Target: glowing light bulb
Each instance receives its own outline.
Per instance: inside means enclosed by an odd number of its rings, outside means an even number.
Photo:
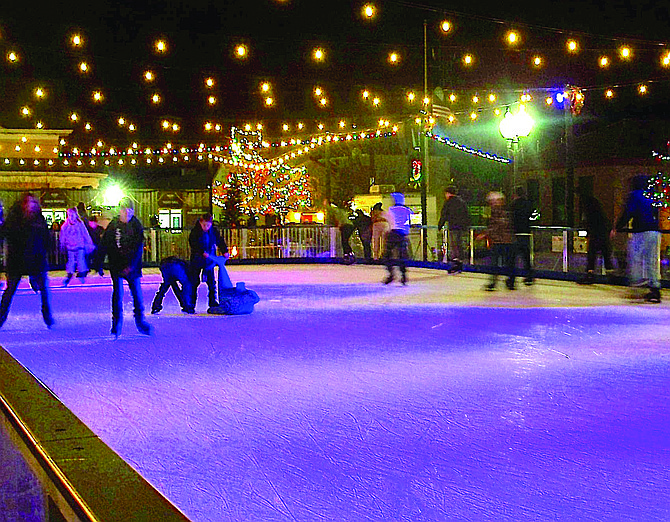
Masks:
[[[246,45],[242,44],[236,46],[235,51],[236,56],[241,59],[246,57],[248,54],[248,49]]]
[[[19,58],[17,53],[12,51],[11,51],[7,53],[7,59],[8,61],[13,63],[18,62]]]
[[[519,39],[519,37],[518,33],[514,31],[511,31],[507,33],[507,41],[510,45],[514,45],[518,43]]]
[[[42,129],[44,126],[43,122],[39,121],[36,124],[36,128],[38,129]]]
[[[451,23],[447,20],[443,20],[440,25],[440,29],[441,29],[443,33],[447,33],[451,31],[452,27]]]
[[[429,105],[430,103],[430,98],[428,97],[424,97],[423,100],[423,104],[425,105]]]
[[[496,95],[492,93],[490,93],[488,97],[489,102],[493,103],[494,102],[496,101]]]
[[[376,97],[373,100],[373,105],[375,106],[379,106],[381,102],[380,98]]]
[[[206,122],[204,125],[205,130],[207,131],[211,131],[213,127],[213,124],[210,122]]]
[[[553,99],[552,97],[548,97],[545,99],[545,103],[548,105],[552,105],[553,103]]]
[[[217,103],[216,97],[212,96],[209,96],[208,99],[208,103],[211,105],[213,105]]]
[[[124,126],[126,122],[125,118],[121,117],[119,117],[117,121],[118,125],[120,126]]]
[[[74,122],[78,121],[79,117],[77,113],[71,113],[70,116],[70,120]]]
[[[155,42],[155,50],[160,53],[163,53],[167,51],[167,44],[165,40],[160,39]]]
[[[273,105],[274,103],[274,101],[272,97],[267,97],[265,100],[265,105],[268,106],[268,107]]]
[[[134,132],[136,130],[136,126],[135,125],[131,123],[130,125],[129,123],[128,129],[130,132]]]
[[[453,93],[451,93],[449,97],[449,99],[451,102],[455,102],[457,100],[457,96]]]
[[[606,56],[601,56],[599,59],[599,65],[601,68],[605,68],[609,66],[610,62],[608,57]]]
[[[399,57],[398,53],[394,52],[391,52],[389,55],[388,60],[390,64],[394,65],[399,63]]]
[[[83,42],[81,36],[76,34],[74,35],[73,35],[71,40],[73,45],[73,46],[77,47],[81,45],[82,45]]]
[[[409,102],[413,102],[414,101],[416,96],[414,92],[410,92],[407,94],[407,98]]]
[[[567,50],[571,53],[575,53],[579,50],[579,46],[577,41],[573,39],[571,39],[566,42]]]
[[[469,54],[465,54],[463,58],[463,63],[467,66],[472,65],[472,64],[474,60],[473,56]]]
[[[161,125],[163,129],[168,129],[170,126],[170,122],[166,120],[163,120]]]
[[[476,120],[478,116],[477,113],[473,112],[470,115],[470,119],[474,121],[475,120]]]
[[[370,95],[369,91],[365,90],[362,93],[362,97],[367,100],[368,99]]]
[[[661,64],[666,67],[669,66],[670,66],[670,53],[666,53],[666,54],[662,56],[661,60]]]
[[[321,48],[315,48],[313,52],[313,57],[315,61],[323,61],[325,58],[325,51]]]
[[[156,104],[160,103],[161,99],[160,95],[158,93],[154,93],[151,98],[152,103]]]
[[[282,126],[282,130],[286,132],[287,131],[289,130],[289,125],[285,123]]]
[[[149,82],[153,81],[155,79],[155,75],[152,71],[148,70],[149,71],[145,71],[144,76],[145,80]]]
[[[304,124],[301,122],[300,121],[297,125],[297,127],[300,131],[301,130],[304,128]]]
[[[326,106],[328,103],[327,97],[326,99],[325,97],[320,99],[320,105],[322,106]]]
[[[318,97],[319,96],[321,96],[323,92],[321,88],[317,86],[317,87],[314,88],[314,95]]]
[[[533,64],[535,67],[539,67],[542,65],[543,61],[542,57],[538,56],[535,56],[533,59]]]
[[[638,90],[639,94],[643,95],[647,94],[648,90],[648,88],[646,85],[642,84],[643,85],[639,85]]]
[[[621,59],[626,60],[630,59],[632,56],[632,50],[630,47],[626,46],[622,46],[619,50],[619,52]]]
[[[88,131],[92,130],[92,126],[91,124],[87,122],[84,127],[86,131]]]
[[[342,119],[339,123],[339,127],[342,128],[344,128],[346,124],[347,123],[343,120]]]
[[[80,72],[85,73],[89,71],[89,66],[86,62],[82,62],[79,64],[79,68]]]
[[[271,88],[271,87],[270,83],[266,82],[263,82],[261,85],[261,91],[265,93],[269,92]]]
[[[93,100],[96,102],[100,102],[103,100],[103,96],[101,92],[99,91],[94,91],[93,94]]]
[[[365,17],[369,19],[375,16],[376,10],[373,4],[366,4],[363,9],[363,13]]]
[[[611,89],[607,89],[605,92],[605,96],[608,98],[613,98],[614,96],[614,91]]]
[[[476,104],[477,103],[479,102],[479,97],[476,95],[475,94],[472,98],[472,102]]]

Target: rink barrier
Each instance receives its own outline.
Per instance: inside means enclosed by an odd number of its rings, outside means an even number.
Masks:
[[[79,522],[131,522],[150,521],[183,522],[189,519],[182,513],[112,450],[82,422],[42,383],[0,346],[0,470],[9,471],[9,477],[0,482],[0,508],[7,520],[33,520]]]
[[[321,263],[342,262],[343,255],[339,230],[325,225],[304,224],[273,227],[241,228],[221,228],[221,233],[231,252],[230,264],[245,264],[285,262]],[[584,230],[561,227],[536,226],[531,228],[530,239],[533,265],[538,277],[573,280],[583,275],[586,270],[587,237]],[[154,228],[145,230],[145,246],[143,261],[145,266],[157,266],[162,258],[173,256],[189,259],[190,251],[188,239],[191,229],[164,229]],[[442,257],[449,259],[447,230],[438,231],[434,226],[428,226],[428,260],[422,260],[423,244],[422,226],[412,226],[409,236],[409,253],[411,261],[417,263],[435,263],[423,266],[437,269],[444,268]],[[490,258],[484,240],[476,239],[485,227],[470,227],[465,236],[464,253],[465,271],[490,272]],[[617,281],[625,276],[626,255],[625,250],[627,233],[620,233],[613,244],[613,255],[616,275],[606,280]],[[661,276],[667,286],[670,281],[669,244],[670,235],[668,230],[663,230],[661,256]],[[51,269],[63,269],[65,262],[63,254],[54,246],[48,258]],[[356,232],[351,238],[351,245],[358,260],[363,257],[363,247]],[[602,259],[598,258],[596,268],[597,273],[604,278],[605,272]],[[52,243],[58,245],[57,236]]]

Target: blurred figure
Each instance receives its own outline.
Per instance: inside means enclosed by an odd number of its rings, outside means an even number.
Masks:
[[[246,223],[246,227],[249,228],[256,228],[257,226],[257,219],[256,214],[252,211],[251,211]]]
[[[100,255],[100,250],[99,246],[105,230],[98,222],[98,216],[90,216],[88,224],[88,229],[94,246],[94,250],[90,255],[88,259],[89,267],[99,274],[102,278],[104,274],[103,267],[103,260]]]
[[[13,297],[23,275],[28,275],[31,287],[40,294],[42,316],[47,327],[51,328],[54,324],[49,299],[46,256],[49,249],[50,235],[37,198],[32,193],[26,193],[10,210],[1,230],[2,237],[7,241],[7,258],[6,262],[7,278],[7,285],[0,302],[0,327],[4,324],[7,318]]]
[[[533,285],[533,268],[531,262],[531,236],[530,219],[534,210],[532,203],[526,197],[525,190],[520,186],[516,187],[514,198],[511,205],[511,211],[513,219],[513,228],[515,243],[514,262],[516,266],[516,257],[520,255],[522,262],[525,276],[524,280],[524,284],[529,285]]]
[[[378,260],[383,257],[385,250],[385,239],[389,229],[389,225],[382,207],[382,203],[380,202],[375,204],[372,208],[370,217],[372,221],[372,251],[373,259]]]
[[[350,239],[356,229],[350,218],[350,213],[349,209],[343,209],[331,203],[329,211],[329,218],[331,225],[336,226],[339,230],[344,260],[345,264],[353,264],[355,261],[355,256],[350,243]]]
[[[644,195],[644,191],[647,187],[648,178],[642,174],[631,178],[631,189],[623,210],[614,228],[609,235],[613,239],[617,232],[628,230],[630,234],[628,244],[628,259],[629,283],[634,291],[645,286],[649,287],[649,292],[643,295],[646,302],[661,303],[660,285],[660,236],[658,220],[658,209],[654,207],[651,200]]]
[[[579,196],[579,202],[582,224],[586,228],[588,241],[586,274],[583,280],[579,281],[580,284],[592,284],[596,281],[594,273],[596,258],[599,253],[601,254],[605,268],[610,273],[613,269],[609,233],[610,229],[610,225],[599,200],[593,196],[582,192]]]
[[[371,246],[372,240],[372,221],[371,217],[365,214],[361,209],[356,209],[356,215],[353,221],[354,226],[358,232],[363,248],[366,261],[371,261],[372,257],[372,250]]]
[[[66,276],[63,282],[63,286],[67,286],[72,278],[76,270],[77,276],[83,283],[88,272],[88,267],[86,261],[86,256],[92,253],[95,248],[88,230],[86,226],[79,216],[77,208],[69,208],[66,212],[66,220],[61,228],[59,236],[61,248],[67,253],[66,272]]]
[[[132,200],[125,198],[119,202],[119,215],[110,222],[103,235],[101,242],[101,247],[109,259],[109,267],[113,285],[112,300],[112,323],[111,334],[118,337],[121,331],[123,316],[123,280],[127,281],[133,300],[133,309],[136,326],[139,332],[146,335],[151,335],[151,328],[144,318],[144,309],[140,281],[142,274],[142,259],[144,236],[143,226],[134,214],[134,206]]]
[[[383,283],[388,284],[395,280],[394,270],[394,266],[398,266],[401,277],[401,284],[407,285],[406,262],[408,255],[408,239],[412,210],[408,207],[404,205],[405,200],[403,194],[399,193],[391,193],[395,203],[387,212],[386,217],[390,229],[386,238],[386,248],[385,257],[388,274]]]
[[[191,283],[188,272],[189,268],[186,261],[175,256],[170,256],[160,261],[160,269],[163,280],[153,300],[151,310],[151,314],[157,314],[163,309],[162,302],[169,289],[172,288],[174,294],[178,301],[183,312],[190,314],[195,313],[194,306],[192,302],[192,290]]]
[[[490,192],[487,196],[487,201],[490,207],[490,216],[488,226],[484,233],[479,235],[478,239],[486,236],[490,241],[492,268],[490,283],[484,289],[491,291],[495,290],[499,274],[507,275],[506,285],[509,290],[515,290],[514,242],[511,216],[505,205],[505,196],[499,192]]]
[[[470,218],[467,206],[461,197],[457,195],[457,188],[453,185],[449,185],[444,189],[445,202],[442,207],[441,214],[438,224],[438,230],[442,230],[444,225],[448,224],[447,236],[449,263],[449,273],[462,271],[463,263],[463,238],[470,225]]]

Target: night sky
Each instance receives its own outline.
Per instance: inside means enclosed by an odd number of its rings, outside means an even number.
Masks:
[[[476,93],[497,92],[501,103],[516,100],[522,89],[545,89],[571,83],[586,89],[590,111],[622,117],[643,113],[664,116],[670,70],[659,66],[669,19],[668,9],[654,2],[618,2],[606,3],[573,1],[481,3],[465,2],[378,2],[378,14],[372,22],[361,17],[363,2],[265,1],[190,2],[132,1],[88,3],[69,1],[28,9],[20,3],[7,4],[0,15],[1,48],[5,57],[0,68],[2,96],[0,125],[7,127],[32,127],[39,118],[50,128],[73,127],[67,116],[74,110],[82,115],[73,138],[84,143],[104,134],[107,140],[121,143],[134,139],[157,143],[170,139],[192,141],[204,139],[203,122],[219,122],[226,131],[233,124],[262,121],[268,134],[280,134],[281,123],[304,119],[310,132],[319,120],[334,128],[341,117],[365,125],[381,117],[399,120],[417,111],[406,103],[405,94],[412,88],[421,96],[423,88],[423,22],[427,21],[429,90],[439,86],[457,91],[462,101]],[[519,29],[523,41],[517,50],[507,48],[502,39],[509,28]],[[365,87],[383,98],[382,108],[374,109],[359,96]],[[634,60],[624,63],[616,57],[616,48],[624,41],[634,48]],[[180,124],[180,137],[166,136],[159,128],[163,118]],[[274,106],[268,109],[258,87],[262,81],[271,81]],[[603,106],[602,90],[609,85],[619,86],[616,101]],[[579,40],[582,52],[569,57],[564,42],[571,36]],[[135,136],[115,124],[120,115],[139,126]],[[234,58],[234,46],[240,42],[249,46],[250,55],[243,61]],[[596,67],[597,56],[607,51],[613,65],[605,72]],[[157,37],[165,37],[169,51],[160,57],[152,48]],[[319,84],[328,98],[328,107],[321,108],[312,91]],[[446,18],[454,24],[454,31],[446,37],[438,31],[439,21]],[[315,47],[322,47],[328,55],[324,63],[315,63],[310,56]],[[67,39],[76,32],[84,36],[84,47],[74,50]],[[543,55],[547,65],[536,71],[529,64],[535,52]],[[641,81],[650,82],[650,93],[642,101],[635,88]],[[475,66],[465,69],[460,62],[466,51],[475,55]],[[398,51],[402,60],[394,67],[386,61],[389,51]],[[37,85],[47,88],[47,97],[37,103],[33,93]],[[17,49],[22,60],[17,64],[8,63],[6,53]],[[87,75],[78,73],[77,64],[84,59],[93,67]],[[141,76],[148,68],[156,73],[156,80],[148,86]],[[84,121],[91,121],[95,129],[88,138],[80,128]],[[94,104],[91,93],[98,88],[104,95],[104,103]],[[22,118],[19,111],[24,104],[34,109],[30,119]],[[214,89],[205,89],[203,79],[210,76],[217,80]],[[162,96],[158,107],[147,100],[156,91]],[[213,107],[206,102],[211,94],[218,100]],[[471,110],[466,104],[453,109],[463,112]]]

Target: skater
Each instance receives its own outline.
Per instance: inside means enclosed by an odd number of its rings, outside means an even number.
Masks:
[[[533,269],[531,261],[532,235],[530,225],[530,220],[534,210],[533,206],[527,198],[523,187],[518,186],[515,191],[515,195],[511,205],[511,209],[513,220],[514,242],[514,262],[516,265],[516,258],[520,255],[522,262],[525,276],[524,280],[524,284],[529,285],[533,285]]]
[[[381,201],[373,206],[370,214],[372,222],[372,252],[374,261],[382,258],[385,250],[385,246],[384,241],[389,229],[389,224],[386,218]]]
[[[647,184],[647,177],[643,175],[637,175],[631,179],[631,189],[623,210],[614,228],[610,234],[611,238],[625,229],[630,231],[628,246],[628,258],[629,284],[633,290],[632,297],[637,297],[637,290],[647,285],[649,291],[642,296],[647,302],[656,303],[661,303],[660,264],[660,236],[658,220],[658,210],[644,194]]]
[[[331,224],[339,229],[342,249],[343,253],[343,259],[345,264],[353,264],[355,261],[355,256],[350,243],[350,239],[356,229],[350,218],[350,212],[331,203],[330,208],[329,217]]]
[[[66,219],[60,231],[59,236],[61,248],[67,253],[66,276],[62,286],[66,287],[69,283],[75,273],[83,284],[89,269],[86,260],[86,256],[92,253],[95,248],[92,239],[86,226],[79,216],[77,208],[72,207],[66,210]]]
[[[601,204],[594,196],[585,193],[581,193],[579,199],[579,204],[582,218],[582,222],[587,232],[588,245],[587,254],[587,264],[585,278],[579,281],[580,284],[592,284],[596,281],[594,271],[596,258],[599,253],[601,254],[606,271],[611,274],[613,270],[609,234],[610,226]]]
[[[492,262],[490,283],[484,288],[488,291],[493,291],[496,287],[498,275],[502,274],[507,275],[506,285],[509,290],[515,290],[514,243],[510,212],[506,208],[504,194],[493,191],[486,196],[491,210],[488,226],[485,232],[479,235],[477,239],[487,237],[491,244],[491,256]]]
[[[196,223],[189,236],[189,241],[191,252],[190,260],[191,300],[194,310],[197,302],[197,291],[202,273],[208,288],[208,308],[214,308],[218,306],[216,281],[214,269],[216,265],[214,261],[210,256],[216,256],[217,247],[225,259],[229,257],[227,244],[220,235],[218,228],[213,225],[213,218],[211,214],[207,213],[202,215]]]
[[[371,246],[372,240],[372,221],[371,217],[365,214],[361,209],[357,209],[355,219],[353,220],[353,224],[358,232],[363,247],[365,260],[369,263],[372,259],[372,250]]]
[[[447,231],[447,235],[449,270],[450,273],[462,271],[463,263],[463,238],[470,225],[470,218],[467,206],[461,197],[457,195],[457,188],[453,185],[449,185],[444,189],[445,202],[442,207],[441,214],[438,224],[438,230],[442,230],[445,223],[448,224]]]
[[[171,288],[181,307],[182,311],[188,314],[194,314],[195,312],[192,302],[192,295],[191,282],[189,276],[189,267],[186,261],[175,256],[171,256],[162,260],[160,264],[160,269],[163,280],[153,300],[151,310],[151,314],[158,314],[163,308],[162,303],[167,291]]]
[[[111,221],[106,229],[101,241],[103,256],[108,256],[110,273],[112,278],[113,289],[112,296],[112,321],[111,334],[118,337],[121,332],[123,313],[123,280],[127,281],[133,300],[135,324],[139,332],[146,335],[151,335],[151,328],[144,318],[144,311],[140,280],[142,276],[142,259],[144,235],[142,223],[134,216],[134,206],[132,200],[124,197],[119,204],[119,215]]]
[[[386,238],[386,248],[385,257],[388,274],[383,283],[388,284],[395,280],[394,270],[394,266],[398,266],[401,276],[401,281],[402,285],[407,285],[406,260],[408,257],[408,238],[410,227],[410,220],[413,213],[411,209],[404,205],[404,195],[400,193],[391,193],[395,203],[386,213],[386,218],[389,223],[390,229]]]
[[[40,294],[42,316],[47,327],[51,328],[54,324],[49,299],[46,256],[49,249],[50,234],[37,199],[32,193],[26,193],[9,211],[6,221],[2,224],[1,233],[7,244],[7,258],[6,262],[7,278],[7,285],[0,302],[0,328],[5,323],[13,297],[23,275],[28,275],[31,287]]]
[[[92,216],[89,218],[88,227],[89,233],[93,242],[94,250],[88,258],[89,268],[93,269],[101,278],[104,274],[103,265],[103,261],[100,256],[99,247],[102,236],[105,230],[98,222],[98,216]]]

